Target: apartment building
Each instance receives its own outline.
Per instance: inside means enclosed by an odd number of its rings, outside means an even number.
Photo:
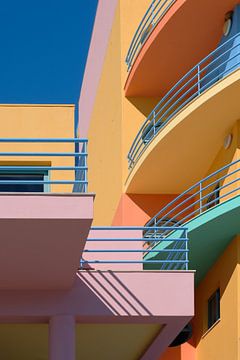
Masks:
[[[239,221],[239,155],[240,107],[238,97],[240,82],[240,5],[237,0],[99,0],[79,103],[79,119],[75,118],[75,105],[0,105],[1,130],[0,143],[0,216],[1,223],[0,284],[0,357],[4,359],[67,360],[85,359],[124,360],[234,360],[239,358],[239,258],[240,254]]]
[[[240,110],[238,98],[240,47],[240,3],[235,0],[209,1],[205,0],[135,0],[118,0],[99,4],[80,101],[80,133],[89,137],[89,190],[97,193],[94,203],[94,226],[143,226],[144,250],[144,271],[159,271],[172,277],[183,272],[195,271],[194,288],[194,315],[184,326],[178,335],[172,333],[172,339],[162,347],[161,336],[156,354],[147,358],[164,360],[193,359],[203,360],[228,359],[234,360],[239,358],[239,319],[238,315],[239,303],[238,267],[239,259],[239,127]],[[188,245],[174,239],[181,238],[179,227],[187,230]],[[158,299],[167,292],[159,283],[153,296]],[[181,293],[189,294],[187,288],[182,288],[173,300],[176,306],[181,300]],[[187,252],[183,255],[184,246]],[[163,263],[153,262],[159,260]]]

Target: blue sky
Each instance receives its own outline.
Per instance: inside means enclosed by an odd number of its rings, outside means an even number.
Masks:
[[[82,79],[97,5],[97,0],[8,0],[1,2],[0,17],[0,103],[77,103],[79,96]]]

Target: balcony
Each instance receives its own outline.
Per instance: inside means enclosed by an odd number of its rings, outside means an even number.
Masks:
[[[179,245],[178,256],[173,259],[170,255],[174,250],[166,248],[164,249],[152,249],[157,241],[158,243],[158,235],[156,240],[156,234],[162,233],[166,233],[171,230],[172,232],[172,227],[168,227],[158,226],[154,227],[150,226],[149,228],[143,227],[93,227],[90,232],[83,253],[83,257],[80,262],[80,269],[90,270],[119,271],[133,270],[138,271],[144,270],[144,265],[157,264],[158,270],[164,270],[167,265],[167,270],[188,270],[188,247],[187,228],[176,228],[178,231],[178,237],[173,241]],[[147,242],[152,245],[148,247],[145,246],[145,239],[142,232],[148,230]],[[147,255],[153,254],[161,258],[156,260],[143,258]],[[162,238],[162,242],[169,242],[169,238]]]
[[[118,358],[130,359],[134,358],[153,359],[158,356],[173,340],[193,316],[193,292],[194,272],[188,270],[188,243],[187,228],[178,226],[178,236],[175,241],[181,244],[177,255],[169,261],[169,255],[173,249],[158,249],[148,248],[144,245],[145,239],[142,234],[146,227],[92,227],[87,240],[83,253],[78,274],[79,279],[101,300],[110,311],[104,316],[104,324],[114,324],[120,331],[123,324],[135,325],[140,324],[136,331],[144,330],[145,338],[137,348],[137,336],[129,330],[128,335],[129,344],[127,353],[125,348],[117,350],[121,352]],[[155,233],[169,231],[169,227],[150,227],[153,235],[148,236],[148,242],[155,244],[159,239],[155,237]],[[144,255],[154,253],[159,259],[144,259]],[[89,350],[84,346],[85,358],[91,358]],[[155,334],[146,324],[155,324]],[[152,265],[157,265],[157,270],[151,270]],[[91,342],[97,342],[97,338],[91,337]],[[146,347],[146,340],[153,345]],[[160,293],[156,294],[156,288],[160,289]],[[166,265],[168,269],[162,270]],[[113,331],[111,338],[115,337]],[[155,345],[158,350],[154,352]],[[95,321],[103,322],[95,318]],[[147,265],[150,269],[146,270]]]
[[[179,178],[186,177],[187,186],[201,178],[206,168],[208,168],[221,147],[220,139],[223,141],[227,131],[240,116],[239,108],[237,104],[237,95],[240,77],[239,73],[240,61],[240,33],[238,33],[212,52],[195,66],[169,90],[149,115],[139,130],[134,140],[127,156],[130,173],[126,183],[126,191],[132,193],[169,193],[173,192],[178,193],[184,190],[176,187],[171,179],[177,176]],[[200,143],[201,138],[205,138],[205,146],[208,151],[207,161],[201,159],[197,170],[194,167],[194,174],[182,174],[176,161],[180,156],[187,167],[191,168],[192,164],[190,161],[193,157],[189,155],[189,147],[193,155],[203,147]],[[171,167],[171,178],[161,179],[157,173],[157,168],[165,169]],[[178,142],[178,157],[170,150]],[[215,123],[214,119],[218,117],[223,119]],[[206,134],[211,131],[211,138]],[[140,179],[144,179],[144,188],[143,183]],[[227,108],[224,104],[228,104]]]
[[[171,240],[179,235],[179,230],[175,227],[180,226],[180,234],[183,226],[188,229],[190,257],[189,266],[190,269],[196,269],[196,282],[198,283],[204,276],[234,236],[238,234],[240,230],[239,220],[240,210],[240,161],[239,159],[214,172],[192,186],[163,208],[146,224],[146,229],[144,235],[148,244],[148,236],[159,238],[159,241],[152,246],[148,245],[148,248],[157,250],[168,249],[172,250],[167,259],[169,261],[174,259],[180,248],[181,251],[180,243]],[[160,258],[160,254],[156,254],[147,253],[144,257],[145,260],[155,260]],[[172,228],[172,231],[155,231],[154,228],[160,224]],[[170,266],[166,263],[160,268],[167,270]],[[158,268],[158,265],[153,265],[154,269]]]
[[[6,358],[16,358],[17,349],[21,349],[22,357],[28,359],[33,358],[37,354],[45,359],[73,359],[77,358],[92,359],[98,357],[130,360],[134,358],[149,359],[158,359],[160,355],[189,321],[194,313],[194,272],[187,270],[188,243],[186,229],[182,228],[178,239],[186,245],[182,251],[183,260],[171,261],[172,269],[163,271],[159,270],[152,270],[142,271],[146,261],[142,256],[147,250],[143,248],[143,227],[97,227],[91,228],[80,264],[80,269],[75,274],[73,286],[69,289],[41,291],[28,288],[24,291],[0,290],[0,318],[2,322],[0,331],[3,336],[0,342],[3,346]],[[67,252],[72,240],[71,233],[67,236],[68,246],[62,247],[58,237],[58,244],[64,257],[60,265],[54,267],[54,272],[59,272],[63,275],[62,268],[66,271],[65,265]],[[46,258],[41,267],[36,263],[37,270],[44,273],[49,253],[45,253]],[[10,341],[13,336],[20,340],[13,349]],[[29,350],[29,336],[33,338],[33,346]],[[78,228],[78,239],[82,240],[81,228]],[[163,231],[167,228],[156,227],[156,231]],[[118,346],[122,342],[126,342],[128,346]],[[155,237],[149,237],[149,241],[155,242]],[[29,269],[36,275],[35,267]],[[21,258],[23,267],[26,258]],[[165,257],[165,251],[158,251]],[[165,262],[157,260],[160,266]],[[64,353],[63,357],[55,355]],[[98,346],[100,338],[102,346]],[[52,251],[49,246],[46,251]],[[53,263],[57,262],[54,257]]]
[[[0,289],[64,289],[72,286],[80,258],[93,217],[93,195],[87,193],[87,140],[83,139],[59,138],[1,138],[0,143],[0,216],[1,228],[0,285]]]
[[[125,86],[125,93],[127,97],[134,97],[141,96],[150,97],[163,96],[184,73],[216,47],[223,33],[224,20],[226,13],[233,10],[237,3],[235,0],[224,0],[220,2],[216,0],[209,1],[207,0],[198,1],[192,0],[158,0],[154,1],[149,1],[150,5],[138,27],[134,35],[127,54],[126,60],[129,71]],[[200,23],[200,27],[195,25]]]
[[[150,4],[135,33],[131,42],[126,58],[126,63],[129,71],[139,52],[146,41],[154,29],[166,13],[170,8],[177,0],[153,0]]]

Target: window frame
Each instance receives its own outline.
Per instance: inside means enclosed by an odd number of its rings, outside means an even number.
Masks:
[[[19,175],[43,175],[43,181],[49,181],[50,179],[50,171],[48,170],[44,170],[44,166],[43,165],[43,170],[34,170],[34,167],[31,171],[31,169],[27,170],[23,170],[20,168],[25,166],[23,165],[19,165],[19,169],[15,170],[17,169],[12,170],[11,167],[12,166],[9,166],[9,170],[1,170],[1,165],[0,168],[0,178],[2,175],[9,176],[15,176],[17,177]],[[43,184],[43,191],[41,191],[41,193],[50,192],[50,184]],[[21,193],[21,191],[18,192]],[[1,183],[0,185],[1,187]],[[1,193],[1,189],[0,191]]]
[[[207,329],[210,329],[216,323],[220,320],[220,288],[217,288],[213,294],[209,297],[207,305]],[[215,313],[213,313],[214,304],[213,301],[215,301]]]

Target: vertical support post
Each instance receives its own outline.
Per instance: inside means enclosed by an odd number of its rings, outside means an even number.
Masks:
[[[155,110],[153,110],[153,135],[154,137],[156,133],[156,129],[155,114]]]
[[[201,78],[200,65],[198,65],[197,68],[197,81],[198,91],[198,95],[202,94],[201,93],[201,89],[200,78]]]
[[[85,168],[84,172],[85,176],[84,177],[84,181],[86,182],[84,186],[85,192],[86,194],[88,190],[88,177],[87,162],[88,146],[87,147],[88,143],[86,141],[85,143],[84,152],[86,155],[84,156],[85,158],[84,164]]]
[[[200,182],[199,185],[199,212],[201,215],[202,211],[202,204],[203,206],[202,199],[202,182]]]
[[[154,232],[154,236],[155,242],[154,240],[154,245],[156,245],[157,240],[156,242],[157,236],[157,227],[156,229],[157,225],[157,219],[155,216],[154,223],[154,229],[155,227]]]
[[[188,252],[188,235],[187,230],[184,230],[185,242],[185,262],[186,260],[185,266],[185,270],[188,270],[188,263],[189,259]]]
[[[70,315],[57,315],[52,317],[51,318],[49,324],[49,351],[48,360],[75,360],[75,318]]]

